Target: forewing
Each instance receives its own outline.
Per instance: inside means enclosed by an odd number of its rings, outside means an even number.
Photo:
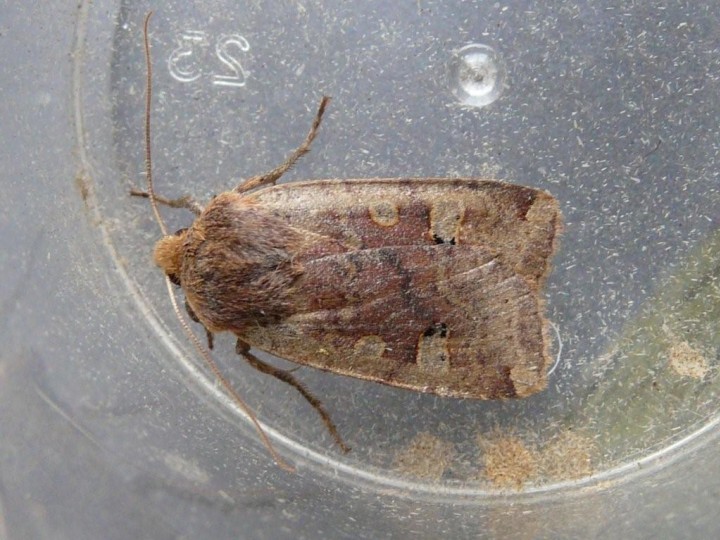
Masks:
[[[488,248],[472,245],[447,244],[393,246],[358,250],[304,261],[304,273],[293,292],[295,313],[278,324],[250,329],[242,338],[252,345],[297,362],[342,374],[440,395],[477,398],[523,397],[544,388],[547,359],[541,301],[528,281],[503,265]]]
[[[368,179],[364,180],[327,180],[292,183],[261,190],[250,195],[275,215],[311,235],[318,235],[314,255],[391,246],[446,244],[480,246],[490,251],[504,266],[527,279],[531,286],[538,289],[549,270],[549,262],[562,223],[557,201],[549,194],[541,190],[493,181],[473,179]]]

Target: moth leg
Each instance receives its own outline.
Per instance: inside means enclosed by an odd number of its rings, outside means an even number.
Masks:
[[[310,146],[316,135],[327,105],[331,98],[327,96],[323,96],[310,130],[302,144],[279,166],[261,175],[251,177],[240,184],[232,191],[239,193],[243,193],[261,186],[274,183],[297,162],[299,158],[309,152]]]
[[[188,315],[191,320],[197,323],[202,325],[201,321],[199,319],[186,299],[184,305]],[[214,334],[211,332],[203,325],[205,331],[209,350],[213,350],[214,346]]]
[[[211,332],[206,328],[205,329],[208,347],[212,351],[214,347],[214,334]]]
[[[189,210],[196,215],[200,215],[203,209],[201,205],[194,200],[191,196],[185,196],[174,199],[169,199],[161,196],[155,195],[155,199],[157,203],[173,208],[184,208]],[[135,189],[130,189],[130,195],[145,198],[149,198],[149,194],[148,192]]]
[[[249,345],[238,339],[236,346],[236,351],[240,356],[244,357],[251,366],[261,372],[272,376],[294,387],[309,403],[317,412],[336,443],[344,453],[348,453],[350,449],[342,439],[336,427],[319,399],[312,395],[309,390],[288,371],[280,369],[265,363],[260,360],[249,351]]]

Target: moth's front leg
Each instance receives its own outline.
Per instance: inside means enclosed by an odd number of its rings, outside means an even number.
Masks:
[[[316,135],[326,108],[331,98],[327,96],[323,96],[314,120],[310,130],[302,144],[281,165],[264,174],[252,177],[239,184],[233,191],[240,193],[246,192],[264,185],[273,184],[298,161],[299,158],[309,152],[310,146]]]

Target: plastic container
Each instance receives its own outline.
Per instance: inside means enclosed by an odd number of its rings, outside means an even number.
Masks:
[[[2,316],[0,504],[6,536],[49,538],[209,537],[220,538],[546,537],[697,536],[719,532],[714,506],[720,463],[715,447],[718,413],[719,223],[718,20],[708,6],[639,7],[624,4],[531,6],[468,2],[322,4],[210,2],[156,6],[98,1],[51,11],[22,5],[6,7],[1,42],[6,97],[2,110],[3,213]],[[561,201],[566,228],[547,288],[547,313],[558,329],[560,360],[545,392],[521,401],[487,402],[441,399],[302,368],[294,372],[323,402],[354,451],[342,456],[314,412],[293,389],[255,372],[234,354],[231,336],[219,336],[214,356],[299,473],[291,476],[276,467],[246,420],[218,388],[174,320],[161,275],[149,256],[159,232],[146,201],[128,197],[130,187],[143,187],[144,14],[156,8],[151,33],[155,71],[153,141],[156,188],[167,197],[191,194],[201,201],[277,164],[302,141],[321,95],[334,97],[313,150],[284,179],[438,176],[486,177],[547,189]],[[171,231],[190,223],[188,212],[165,211]]]

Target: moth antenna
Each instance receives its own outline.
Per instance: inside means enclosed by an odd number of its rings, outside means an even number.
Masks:
[[[151,131],[151,114],[152,92],[152,66],[149,39],[149,23],[154,11],[150,11],[145,15],[144,26],[144,47],[146,66],[146,92],[145,115],[145,167],[148,196],[157,222],[161,230],[163,237],[168,235],[167,228],[160,214],[154,190],[152,174]]]
[[[295,472],[294,467],[287,463],[277,452],[251,409],[240,396],[224,376],[210,355],[204,348],[180,311],[170,278],[166,275],[165,280],[167,290],[175,313],[184,333],[204,360],[222,386],[240,408],[250,419],[257,431],[263,443],[278,466],[289,472]],[[145,163],[147,186],[147,194],[157,221],[163,236],[168,236],[167,228],[161,217],[153,185],[152,172],[151,137],[152,67],[148,32],[150,20],[154,12],[150,11],[146,16],[144,22],[144,45],[146,65],[145,143]]]

